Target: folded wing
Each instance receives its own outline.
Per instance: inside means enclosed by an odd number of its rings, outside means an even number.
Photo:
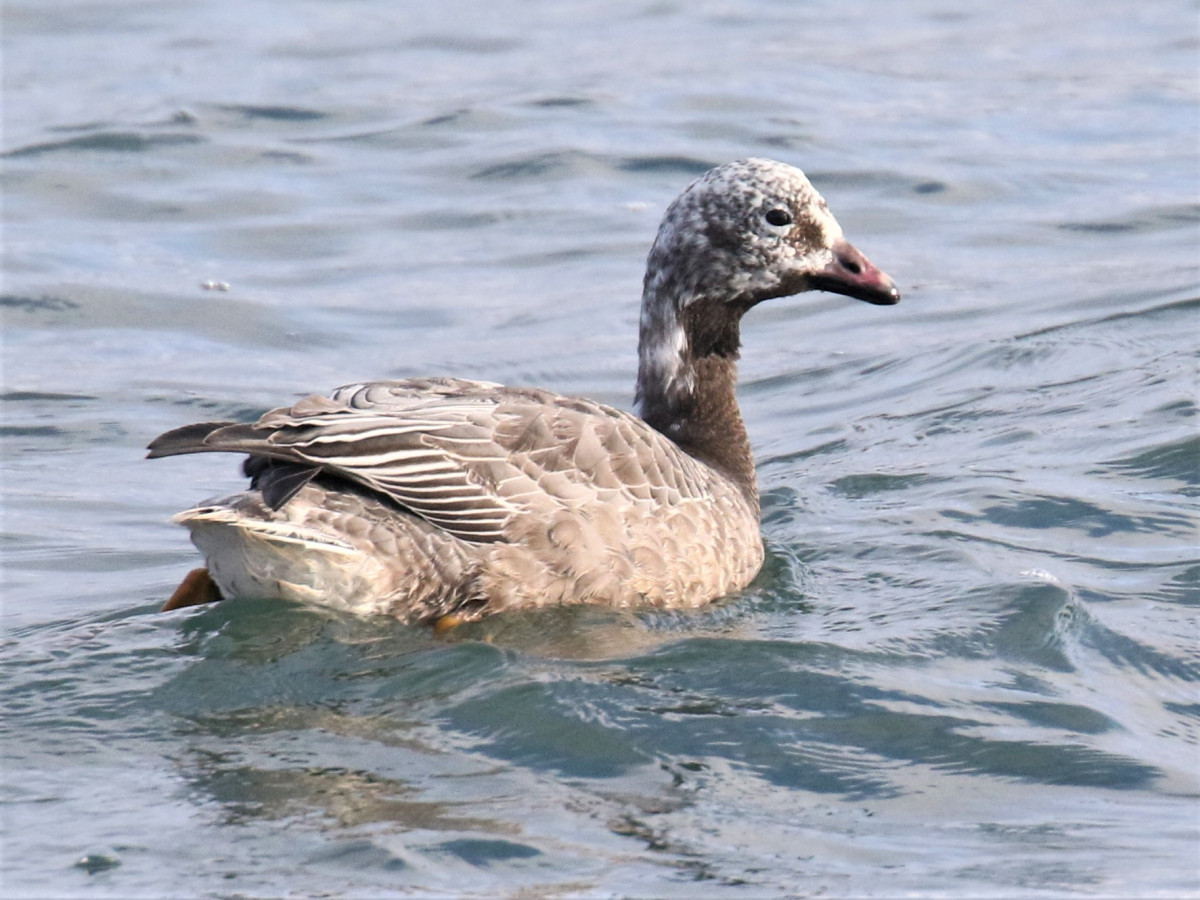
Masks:
[[[481,543],[512,540],[514,521],[549,520],[565,507],[583,509],[594,503],[663,504],[703,496],[704,468],[640,420],[604,405],[545,392],[456,379],[415,379],[350,385],[338,389],[329,397],[310,396],[291,407],[273,410],[254,423],[201,423],[167,432],[150,445],[150,457],[199,452],[239,452],[253,457],[248,471],[259,474],[273,469],[272,492],[263,491],[267,501],[282,502],[311,478],[323,474],[346,479],[381,494],[463,540]]]

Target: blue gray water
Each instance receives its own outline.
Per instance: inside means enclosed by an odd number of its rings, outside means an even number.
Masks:
[[[4,5],[3,566],[3,893],[7,896],[676,896],[1194,896],[1200,893],[1197,365],[1200,213],[1197,8],[1193,2],[812,2],[394,3],[383,0],[10,0]],[[818,294],[767,304],[746,320],[742,399],[759,460],[769,564],[750,591],[697,613],[558,611],[500,617],[438,639],[424,629],[259,601],[158,614],[155,609],[197,558],[171,513],[240,484],[235,458],[141,459],[149,438],[191,420],[251,417],[303,394],[361,378],[447,373],[552,388],[629,406],[641,265],[664,204],[705,167],[755,153],[806,169],[855,243],[903,286],[903,304],[886,310]]]

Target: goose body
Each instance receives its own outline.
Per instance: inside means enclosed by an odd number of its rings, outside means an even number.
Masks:
[[[766,160],[748,159],[718,167],[696,181],[668,208],[648,259],[640,324],[637,415],[583,399],[477,381],[437,378],[352,384],[268,413],[254,423],[199,423],[167,432],[150,445],[150,457],[220,451],[246,454],[250,490],[206,502],[177,516],[206,558],[209,598],[278,597],[411,620],[468,620],[508,609],[590,602],[621,606],[695,607],[737,591],[751,582],[764,561],[753,460],[735,396],[740,317],[759,301],[813,289],[831,290],[883,305],[900,299],[893,282],[848,243],[824,202],[797,168]]]

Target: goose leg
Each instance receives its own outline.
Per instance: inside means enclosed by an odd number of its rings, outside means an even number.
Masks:
[[[206,568],[195,568],[187,574],[171,596],[161,608],[161,612],[223,600],[218,588]]]

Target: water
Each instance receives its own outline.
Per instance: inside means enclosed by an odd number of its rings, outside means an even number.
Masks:
[[[3,889],[6,896],[1173,896],[1198,894],[1198,467],[1196,336],[1200,295],[1196,5],[1189,3],[738,2],[451,3],[12,1],[4,7],[4,400]],[[274,603],[224,604],[160,616],[155,609],[197,558],[170,513],[239,484],[233,458],[140,459],[148,439],[186,421],[250,417],[299,395],[363,377],[452,374],[543,386],[629,405],[641,263],[665,203],[706,166],[751,153],[806,168],[857,245],[901,284],[906,297],[892,310],[816,294],[763,306],[746,320],[742,400],[760,464],[769,564],[748,592],[695,614],[572,610],[500,617],[449,635]]]

